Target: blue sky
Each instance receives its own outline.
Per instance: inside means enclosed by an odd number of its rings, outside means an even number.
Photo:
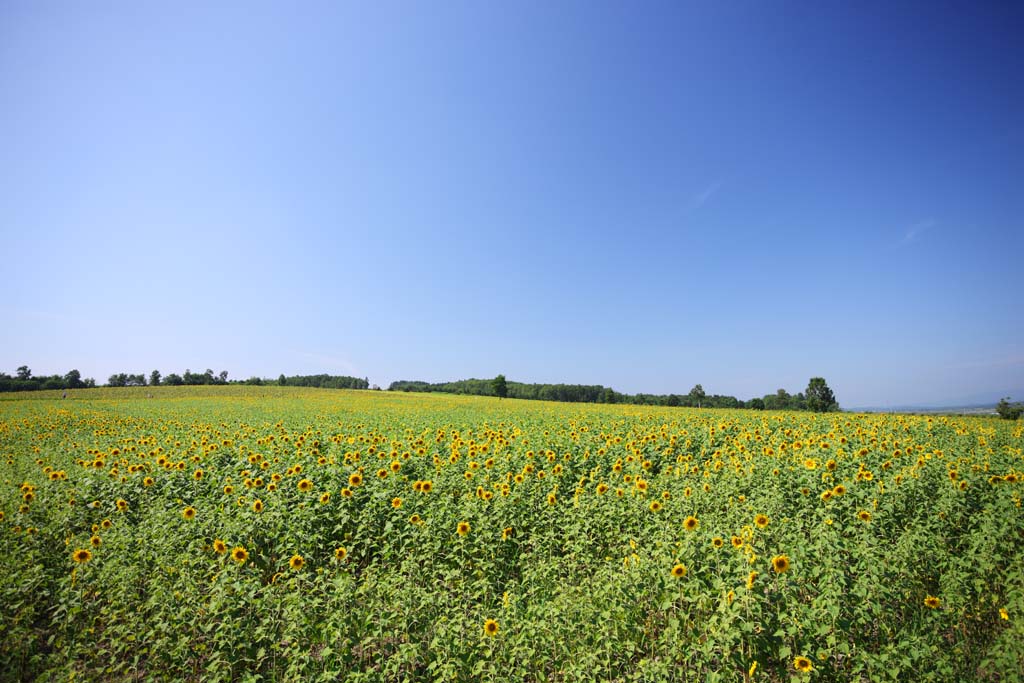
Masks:
[[[1021,300],[1024,199],[1024,7],[1016,3],[418,3],[9,3],[0,7],[0,225],[5,246],[0,361],[7,373],[26,363],[39,375],[77,369],[102,381],[113,372],[228,370],[232,377],[326,372],[358,375],[383,386],[396,379],[442,380],[502,374],[519,381],[601,383],[625,392],[684,393],[694,385],[744,399],[778,389],[803,390],[810,376],[824,375],[844,406],[954,402],[1024,390],[1024,305]]]

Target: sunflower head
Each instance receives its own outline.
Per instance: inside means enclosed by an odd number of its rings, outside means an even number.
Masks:
[[[677,579],[685,577],[688,571],[686,566],[680,563],[674,566],[671,571],[672,576]]]
[[[466,536],[470,531],[470,524],[464,521],[457,524],[457,533],[461,536]]]
[[[766,528],[769,522],[769,519],[766,515],[762,514],[757,514],[754,519],[755,525],[759,528]]]
[[[685,520],[683,524],[684,528],[688,531],[693,531],[697,529],[699,525],[699,522],[697,518],[693,516],[688,516]]]
[[[187,506],[182,512],[183,518],[187,520],[191,520],[195,518],[197,513],[195,508],[191,506]]]
[[[360,486],[363,480],[362,475],[358,472],[353,472],[349,477],[349,484],[351,487],[355,487]]]
[[[484,624],[483,629],[486,636],[492,637],[496,636],[499,632],[500,628],[498,622],[492,619],[487,619]]]
[[[296,571],[301,570],[304,565],[305,561],[301,555],[296,554],[291,557],[289,561],[289,565],[291,569]]]
[[[226,544],[223,540],[219,539],[215,539],[213,542],[213,547],[214,551],[218,554],[224,554],[227,550]]]
[[[933,609],[937,609],[941,604],[941,600],[938,598],[930,595],[925,598],[924,603],[928,608]]]
[[[812,670],[812,664],[810,659],[806,657],[800,656],[794,657],[793,666],[795,670],[802,672],[808,672]]]
[[[231,555],[232,559],[240,564],[244,563],[249,557],[247,550],[243,546],[238,546],[233,549]]]
[[[779,555],[772,558],[772,568],[777,573],[783,573],[789,570],[791,565],[789,558],[785,555]]]
[[[87,562],[92,559],[92,553],[87,549],[77,549],[73,552],[72,557],[73,561],[77,563],[83,563]]]

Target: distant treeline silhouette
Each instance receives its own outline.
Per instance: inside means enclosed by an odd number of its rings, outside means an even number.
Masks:
[[[228,380],[228,371],[215,374],[211,368],[202,373],[194,373],[187,369],[183,374],[171,373],[164,376],[157,370],[153,370],[148,376],[144,373],[115,373],[110,376],[105,386],[114,387],[155,386],[219,385],[238,384],[268,386],[288,386],[342,389],[369,389],[368,379],[324,374],[286,376],[282,373],[276,380],[254,377],[244,380]],[[83,389],[97,387],[96,381],[91,378],[82,378],[78,370],[72,370],[63,376],[33,376],[28,366],[20,366],[14,376],[0,371],[0,392]]]
[[[511,381],[507,381],[507,396],[511,398],[567,402],[612,403],[643,405],[719,408],[738,408],[788,410],[807,410],[812,409],[803,393],[792,395],[782,388],[775,393],[745,401],[726,395],[706,395],[699,383],[687,394],[625,394],[601,385],[543,384],[529,384]],[[434,392],[472,395],[495,396],[493,380],[477,379],[467,379],[456,381],[436,383],[403,380],[392,382],[388,391],[423,392]],[[838,409],[837,405],[829,408]]]

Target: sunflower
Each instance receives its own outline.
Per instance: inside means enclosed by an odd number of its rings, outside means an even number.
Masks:
[[[939,607],[942,601],[938,598],[930,595],[925,598],[924,603],[927,607],[931,609],[935,609]]]
[[[426,494],[431,492],[433,486],[432,481],[426,480],[421,483],[421,492]]]
[[[215,539],[213,542],[213,547],[214,551],[218,554],[223,554],[227,552],[227,546],[225,542],[220,539]]]
[[[102,542],[101,538],[97,535],[93,535],[90,539],[90,544],[94,547],[99,547]]]
[[[743,541],[742,537],[733,535],[730,540],[731,544],[736,548],[741,548],[743,545]]]
[[[513,527],[505,527],[502,532],[502,541],[506,541],[514,536],[514,531]]]
[[[346,487],[342,488],[340,492],[341,496],[346,498],[350,498],[354,495],[353,494],[352,490]]]
[[[484,624],[483,629],[486,636],[492,637],[496,636],[499,632],[499,626],[498,622],[492,619],[487,619]]]
[[[547,504],[551,506],[556,505],[557,501],[556,493],[552,492],[547,495]]]
[[[313,487],[312,481],[308,479],[303,479],[298,482],[297,486],[299,491],[306,492],[310,491]]]
[[[197,481],[201,480],[203,478],[204,474],[203,470],[201,469],[196,469],[193,474],[193,478]]]
[[[290,558],[289,563],[290,568],[296,571],[301,570],[304,565],[305,561],[301,555],[295,554]]]
[[[154,479],[151,477],[145,477],[143,480],[143,485],[147,487],[152,486],[154,483]]]
[[[674,566],[671,571],[671,575],[675,578],[682,578],[686,576],[688,571],[687,567],[681,563]]]
[[[109,529],[112,527],[112,523],[110,519],[104,519],[100,524],[100,526],[104,529]]]
[[[232,551],[231,556],[233,560],[242,565],[249,557],[248,553],[245,548],[241,546],[236,546]]]
[[[192,506],[187,506],[182,512],[183,519],[190,520],[194,519],[197,513],[196,509]]]
[[[76,549],[72,555],[72,559],[77,563],[84,563],[90,561],[92,558],[92,554],[89,550],[85,549]]]
[[[746,583],[746,587],[748,590],[752,590],[756,579],[758,575],[759,575],[757,571],[751,571],[748,576]]]
[[[466,536],[471,530],[469,522],[462,521],[457,526],[457,533],[461,536]]]
[[[800,656],[794,657],[793,666],[795,670],[802,672],[808,672],[812,670],[812,664],[810,659],[806,657]]]
[[[398,509],[402,507],[403,502],[401,498],[396,497],[391,500],[391,505],[394,509]]]
[[[699,522],[697,518],[693,516],[688,516],[685,520],[683,524],[684,528],[688,531],[693,531],[697,529],[699,525]]]
[[[259,499],[253,501],[251,508],[254,512],[258,513],[262,512],[264,506],[263,502]]]
[[[841,484],[837,484],[832,490],[833,496],[843,496],[846,492],[846,487]]]
[[[604,482],[598,484],[596,488],[596,492],[598,495],[602,495],[607,492],[609,488]]]
[[[772,567],[776,573],[784,573],[790,569],[791,565],[789,558],[785,555],[779,555],[772,558]]]
[[[223,488],[223,493],[226,495],[231,495],[233,494],[235,489],[232,485],[225,485]]]
[[[118,499],[116,502],[116,506],[118,511],[125,512],[128,508],[128,502],[122,499]]]
[[[409,518],[409,522],[412,524],[417,525],[421,524],[423,520],[422,519],[418,514],[414,514]]]
[[[719,537],[714,537],[711,542],[713,546],[717,549],[723,547],[724,543],[723,539]]]
[[[320,503],[325,504],[327,504],[330,500],[331,495],[330,492],[323,492],[320,497],[319,499]]]
[[[349,477],[348,481],[350,486],[354,488],[360,486],[362,483],[363,479],[362,475],[358,472],[353,472]]]
[[[769,523],[769,519],[766,515],[762,514],[755,515],[754,521],[755,525],[759,528],[765,528]]]
[[[338,547],[335,551],[334,555],[337,560],[343,560],[347,557],[347,552],[346,548],[342,547]]]
[[[659,501],[655,500],[650,503],[649,508],[651,512],[657,513],[662,509],[662,505]]]
[[[862,521],[866,522],[870,522],[872,518],[871,513],[865,510],[862,510],[857,513],[857,517]]]

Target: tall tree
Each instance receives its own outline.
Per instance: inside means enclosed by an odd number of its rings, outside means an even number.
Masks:
[[[150,375],[150,379],[149,382],[151,386],[159,386],[161,382],[161,373],[157,370],[153,370]]]
[[[84,386],[80,373],[77,369],[73,369],[65,375],[64,380],[66,388],[71,389],[76,389]]]
[[[31,379],[32,374],[28,366],[23,365],[17,368],[17,378],[20,380],[27,380]]]
[[[492,380],[492,387],[496,395],[500,398],[505,398],[508,394],[508,389],[506,379],[503,374],[500,374]]]
[[[832,390],[828,386],[824,378],[819,377],[815,377],[810,379],[808,387],[805,393],[805,400],[808,409],[814,412],[826,412],[837,411],[839,407]]]
[[[699,409],[701,407],[701,403],[706,396],[706,394],[701,384],[696,384],[691,390],[688,395],[691,400],[691,402],[696,404]]]

